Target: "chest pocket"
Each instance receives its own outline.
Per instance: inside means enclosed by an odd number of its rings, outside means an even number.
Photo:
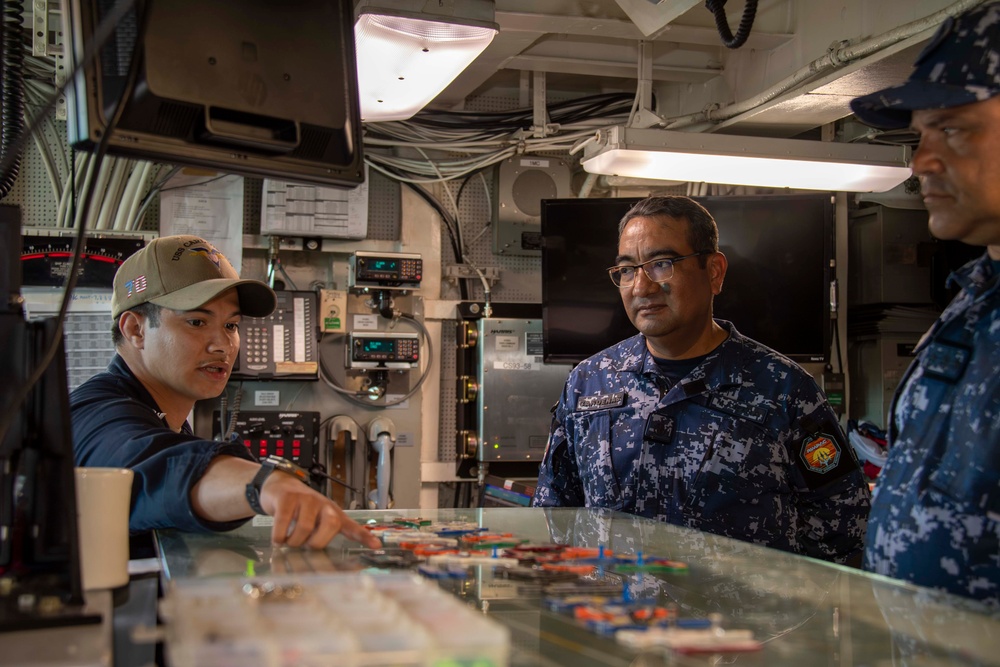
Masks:
[[[572,433],[570,441],[574,443],[576,460],[588,507],[603,507],[617,510],[622,509],[624,501],[616,477],[611,454],[611,410],[601,410],[575,413],[572,418]]]
[[[937,453],[941,461],[929,478],[929,485],[969,507],[971,511],[1000,513],[1000,381],[995,376],[972,378],[964,386],[978,389],[978,396],[973,396],[966,392],[961,395],[953,387],[950,421],[929,429],[925,436],[936,440],[933,446],[944,450]],[[969,375],[978,375],[974,371]]]
[[[998,340],[975,343],[964,329],[948,331],[948,335],[961,337],[961,342],[952,342],[942,337],[932,340],[918,356],[918,366],[900,389],[893,407],[896,431],[893,440],[908,449],[911,456],[922,463],[923,474],[915,480],[894,479],[894,484],[915,483],[921,491],[928,486],[964,505],[972,512],[1000,512],[1000,377],[997,373],[997,364],[989,352],[973,362],[974,347],[978,351],[995,349]],[[912,466],[898,466],[900,473],[904,474]]]
[[[692,523],[705,527],[743,521],[752,516],[760,530],[776,520],[775,496],[790,493],[789,485],[784,473],[787,466],[783,459],[780,445],[771,438],[766,430],[749,420],[708,410],[702,416],[702,426],[695,438],[705,437],[705,448],[695,477],[690,481],[685,506]]]

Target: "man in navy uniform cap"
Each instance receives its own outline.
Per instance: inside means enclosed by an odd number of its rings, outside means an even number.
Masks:
[[[216,397],[224,391],[240,347],[239,326],[243,316],[265,317],[275,309],[276,296],[264,282],[240,278],[232,265],[210,242],[195,236],[168,236],[155,239],[124,262],[114,276],[112,337],[117,353],[107,368],[76,389],[70,398],[76,464],[87,467],[128,467],[134,471],[130,510],[130,532],[142,535],[159,528],[199,531],[233,530],[257,513],[273,516],[272,539],[277,544],[324,548],[337,533],[374,548],[381,543],[328,498],[300,482],[302,472],[281,459],[258,462],[242,443],[204,440],[195,436],[186,418],[197,401]]]
[[[890,456],[876,486],[866,543],[865,568],[879,573],[976,599],[1000,609],[1000,287],[1000,21],[1000,2],[988,2],[945,22],[918,58],[908,82],[853,100],[852,109],[862,121],[882,129],[911,127],[921,138],[912,160],[913,173],[919,178],[933,236],[987,247],[983,256],[952,274],[948,281],[962,290],[916,347],[916,357],[899,387],[892,406],[889,426]]]

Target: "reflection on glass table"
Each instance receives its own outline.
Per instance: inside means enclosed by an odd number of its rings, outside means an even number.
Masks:
[[[481,509],[389,510],[350,513],[358,521],[384,522],[395,517],[418,517],[435,522],[470,521],[495,532],[511,533],[532,543],[554,543],[606,549],[618,554],[644,554],[687,563],[687,573],[638,573],[622,578],[631,598],[656,599],[659,604],[674,606],[682,617],[722,616],[725,627],[750,629],[765,646],[757,653],[681,656],[657,648],[638,653],[583,628],[570,617],[543,609],[537,593],[485,567],[475,566],[473,576],[461,582],[441,582],[442,587],[508,626],[512,634],[511,665],[693,665],[716,664],[763,665],[1000,665],[1000,614],[991,614],[973,601],[931,591],[864,572],[631,515],[601,510],[573,509],[485,508]],[[326,551],[312,552],[270,546],[269,527],[249,524],[231,533],[198,535],[161,530],[156,537],[166,580],[239,576],[298,575],[307,583],[309,576],[362,569],[357,546],[339,537]]]

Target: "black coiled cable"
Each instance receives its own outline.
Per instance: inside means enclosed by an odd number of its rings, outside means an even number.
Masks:
[[[758,0],[747,0],[745,5],[743,14],[735,37],[731,32],[724,8],[728,0],[706,0],[705,6],[714,16],[719,33],[725,46],[731,49],[736,49],[742,46],[749,36],[754,21],[757,8]]]
[[[24,91],[23,72],[24,50],[22,26],[22,9],[20,0],[6,0],[3,4],[0,32],[0,161],[6,162],[9,153],[24,130]],[[6,198],[13,187],[19,174],[23,152],[22,149],[0,176],[0,199]]]

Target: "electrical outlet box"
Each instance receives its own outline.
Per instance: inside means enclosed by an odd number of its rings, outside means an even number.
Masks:
[[[337,332],[342,333],[346,331],[347,291],[331,290],[320,290],[319,318],[320,330],[325,333]]]

